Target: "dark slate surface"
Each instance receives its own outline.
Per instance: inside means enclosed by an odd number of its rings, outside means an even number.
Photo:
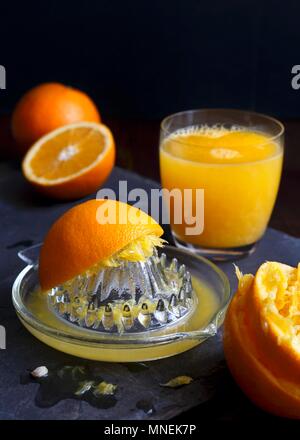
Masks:
[[[265,414],[252,406],[234,384],[227,370],[223,357],[221,333],[192,350],[172,358],[152,362],[145,365],[112,364],[83,361],[56,351],[39,342],[22,327],[15,314],[11,300],[11,286],[16,276],[24,265],[17,257],[17,251],[29,245],[40,242],[51,223],[63,212],[75,203],[55,203],[45,200],[34,194],[23,179],[17,167],[12,163],[0,165],[0,238],[1,244],[0,253],[0,324],[5,326],[7,333],[7,349],[0,351],[0,419],[169,419],[173,417],[186,417],[186,411],[197,416],[199,422],[202,417],[220,419],[267,418]],[[49,368],[71,364],[81,365],[88,364],[99,369],[104,380],[118,384],[117,402],[114,407],[107,409],[97,409],[84,402],[68,399],[61,402],[50,408],[40,408],[34,403],[39,384],[20,385],[20,376],[26,369],[46,364]],[[239,260],[238,264],[243,272],[254,272],[263,261],[272,259],[294,265],[300,260],[300,240],[274,230],[269,229],[253,255],[244,259]],[[116,188],[120,179],[128,179],[128,188],[141,187],[147,189],[158,187],[157,183],[116,167],[105,187]],[[191,376],[196,380],[190,385],[176,390],[163,388],[158,385],[166,382],[171,378],[182,374]],[[226,263],[220,265],[230,278],[232,289],[236,287],[232,264]],[[156,410],[151,414],[146,414],[141,408],[141,399]],[[166,238],[171,240],[167,230]]]

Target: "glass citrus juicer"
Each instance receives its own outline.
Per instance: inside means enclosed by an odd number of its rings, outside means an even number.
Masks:
[[[230,287],[226,275],[212,263],[187,251],[164,245],[164,241],[160,237],[164,231],[153,219],[143,212],[126,204],[109,200],[92,200],[76,206],[59,218],[50,229],[42,245],[37,245],[19,252],[20,258],[28,264],[17,277],[13,286],[13,303],[19,318],[24,326],[37,338],[52,347],[63,352],[88,359],[119,362],[133,362],[157,359],[174,355],[186,351],[215,334],[222,323],[230,297]],[[103,221],[104,211],[114,215],[113,222]]]

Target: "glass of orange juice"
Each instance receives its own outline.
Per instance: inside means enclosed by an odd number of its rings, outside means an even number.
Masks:
[[[257,242],[264,234],[274,206],[280,181],[283,160],[284,128],[280,122],[268,116],[252,112],[226,109],[204,109],[181,112],[167,117],[161,123],[160,150],[160,166],[162,186],[169,195],[169,214],[172,233],[177,246],[187,248],[203,255],[220,260],[236,258],[252,252]],[[190,228],[192,219],[203,227]],[[201,211],[196,207],[200,202],[200,194],[202,198]],[[188,221],[184,214],[187,210],[191,213]],[[189,197],[184,196],[189,192]]]

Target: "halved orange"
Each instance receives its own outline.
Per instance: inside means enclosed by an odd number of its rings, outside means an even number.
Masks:
[[[257,272],[253,287],[253,294],[249,300],[249,306],[260,324],[263,330],[259,339],[259,345],[272,364],[274,372],[280,374],[282,370],[291,382],[294,381],[300,384],[300,284],[299,280],[300,272],[300,265],[296,268],[280,263],[274,262],[267,262],[262,265]],[[300,398],[300,389],[298,392],[298,398]]]
[[[97,270],[99,264],[107,266],[115,265],[119,258],[123,260],[134,261],[142,261],[153,253],[154,246],[161,246],[163,241],[159,238],[163,233],[161,226],[151,217],[144,212],[132,206],[113,200],[91,200],[80,204],[70,209],[53,224],[45,238],[41,251],[39,265],[39,271],[40,283],[43,290],[47,290],[51,288],[62,284],[87,271]],[[113,214],[110,219],[107,215],[110,210]]]
[[[268,411],[280,416],[300,419],[300,265],[296,268],[277,262],[265,262],[258,270],[255,277],[249,274],[244,276],[238,271],[239,283],[238,291],[233,298],[226,315],[224,326],[224,346],[225,356],[229,367],[236,381],[251,400],[262,408]]]
[[[104,124],[89,122],[80,122],[61,127],[40,138],[28,151],[22,163],[22,167],[25,178],[39,190],[49,196],[61,199],[72,199],[79,198],[97,191],[109,175],[114,165],[115,159],[115,145],[112,133]]]

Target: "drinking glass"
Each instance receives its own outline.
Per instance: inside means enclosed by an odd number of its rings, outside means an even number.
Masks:
[[[166,117],[161,123],[160,140],[160,165],[161,179],[165,200],[168,204],[171,229],[176,245],[215,259],[223,260],[236,258],[253,252],[256,244],[264,234],[273,209],[278,191],[282,169],[284,142],[284,129],[283,124],[271,117],[253,112],[227,109],[204,109],[181,112]],[[196,228],[191,227],[191,220],[198,224]]]

